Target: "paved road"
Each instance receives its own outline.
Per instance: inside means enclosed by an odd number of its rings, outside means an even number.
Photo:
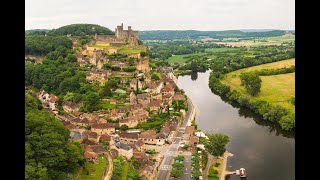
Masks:
[[[180,178],[183,180],[191,180],[191,166],[192,162],[191,159],[191,155],[184,155],[185,159],[184,162],[184,166],[183,173]]]
[[[157,177],[158,180],[165,180],[169,178],[169,175],[172,168],[171,163],[172,165],[173,158],[177,152],[178,149],[180,144],[181,139],[188,121],[191,117],[191,114],[193,110],[193,106],[190,100],[189,99],[187,100],[188,106],[188,110],[186,113],[186,117],[179,130],[176,137],[168,150],[165,154],[164,156],[164,160],[163,160],[161,165],[160,166],[160,170]]]

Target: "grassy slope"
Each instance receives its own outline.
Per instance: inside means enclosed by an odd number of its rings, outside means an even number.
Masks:
[[[101,179],[101,176],[102,178],[104,168],[107,168],[107,158],[105,157],[104,156],[102,160],[102,156],[99,156],[99,162],[100,163],[96,164],[89,162],[87,162],[85,163],[86,169],[81,171],[80,178],[79,176],[76,178],[72,178],[75,179],[88,180],[92,180]],[[86,170],[90,171],[89,172],[89,175],[87,175]]]
[[[120,177],[120,180],[127,180],[128,173],[129,167],[129,163],[127,162],[125,162],[123,166],[122,173]]]
[[[258,99],[265,100],[271,103],[275,104],[279,104],[284,106],[294,111],[294,106],[288,101],[293,97],[295,97],[295,73],[289,73],[287,74],[283,74],[271,76],[260,76],[262,80],[261,91],[254,99]],[[235,89],[244,94],[249,95],[243,86],[240,86],[241,82],[240,78],[238,76],[240,73],[254,70],[265,69],[275,68],[288,67],[295,64],[295,59],[289,59],[291,60],[286,60],[273,63],[265,64],[235,71],[227,74],[225,78],[222,82],[223,83],[230,86],[233,91]],[[236,77],[233,76],[236,75]]]

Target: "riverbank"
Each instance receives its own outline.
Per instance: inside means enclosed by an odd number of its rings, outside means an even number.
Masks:
[[[227,165],[228,157],[232,157],[233,155],[233,154],[227,151],[226,150],[222,157],[219,157],[222,159],[222,163],[220,167],[221,169],[219,175],[220,173],[220,177],[219,180],[225,180],[225,176],[229,174],[233,174],[234,173],[227,170]]]
[[[218,162],[216,161],[221,158],[222,162],[223,163],[219,166],[219,170],[218,171],[220,175],[220,180],[224,180],[226,175],[230,174],[234,174],[231,172],[227,171],[227,169],[226,169],[228,157],[232,157],[234,155],[226,150],[225,152],[222,157],[221,157],[217,159],[213,159],[208,157],[208,161],[206,169],[208,170],[203,171],[203,175],[202,176],[204,180],[207,180],[208,178],[208,171],[212,163]],[[193,120],[194,120],[197,113],[199,113],[199,109],[192,103],[191,99],[187,96],[188,102],[188,104],[192,106],[192,110],[189,120],[188,118],[187,126],[190,126],[192,121]],[[209,153],[208,156],[210,156]],[[212,162],[209,162],[210,161]]]

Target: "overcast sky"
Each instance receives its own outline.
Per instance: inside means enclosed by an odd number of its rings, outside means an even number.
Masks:
[[[133,29],[138,30],[219,30],[244,29],[295,29],[295,0],[26,0],[25,25],[25,29],[49,29],[58,28],[65,25],[79,23],[98,24],[109,28],[114,31],[115,27],[123,22],[125,27],[131,25]]]

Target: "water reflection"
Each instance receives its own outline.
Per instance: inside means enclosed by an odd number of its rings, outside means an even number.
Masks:
[[[191,75],[191,80],[195,81],[195,79],[196,81],[198,77],[198,73],[196,72],[192,72]]]
[[[224,96],[220,96],[221,100],[226,103],[230,104],[233,108],[237,108],[238,109],[238,113],[240,117],[248,118],[252,118],[255,122],[257,124],[264,127],[267,126],[269,130],[269,134],[275,132],[276,137],[277,136],[281,135],[288,138],[294,138],[295,140],[295,132],[293,131],[288,131],[282,130],[279,124],[278,123],[274,123],[263,119],[262,117],[255,113],[253,111],[246,107],[240,106],[239,103],[232,101],[228,99]],[[212,92],[212,93],[216,94],[213,92]]]
[[[238,103],[230,101],[225,97],[221,97],[211,92],[208,86],[209,71],[202,73],[198,73],[195,80],[187,76],[178,78],[178,86],[185,91],[197,108],[196,121],[199,128],[203,131],[213,133],[222,133],[230,135],[230,142],[227,146],[227,150],[235,155],[233,157],[229,157],[227,166],[229,171],[233,171],[242,167],[247,169],[248,175],[247,179],[272,180],[295,180],[295,172],[295,133],[281,130],[280,125],[265,120],[247,108],[240,107]],[[231,180],[238,180],[241,178],[236,175],[230,175],[225,178]]]

